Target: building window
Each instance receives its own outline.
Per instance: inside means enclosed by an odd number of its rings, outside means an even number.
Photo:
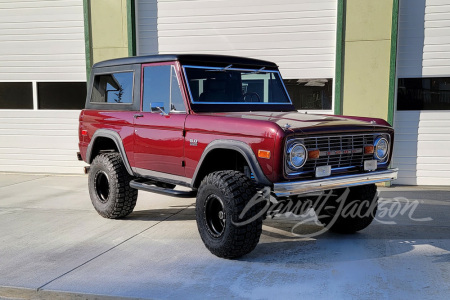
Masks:
[[[0,82],[0,109],[33,109],[33,99],[32,82]]]
[[[63,110],[74,109],[83,109],[85,105],[86,97],[86,82],[37,82],[38,98],[38,109],[59,109]]]
[[[332,79],[286,79],[284,82],[292,102],[296,109],[301,110],[332,110]]]
[[[92,103],[124,104],[133,104],[133,72],[117,72],[119,73],[98,75],[94,79],[94,85],[92,91],[92,95],[90,101]]]
[[[397,110],[450,110],[450,77],[438,77],[434,78],[403,78],[398,80]]]

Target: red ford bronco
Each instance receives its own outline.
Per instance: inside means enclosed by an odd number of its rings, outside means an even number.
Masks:
[[[261,235],[263,219],[270,201],[302,201],[308,194],[333,190],[332,195],[323,199],[325,205],[312,205],[320,221],[331,230],[339,232],[355,232],[363,229],[371,223],[376,212],[377,193],[375,183],[393,180],[397,177],[397,169],[389,169],[393,140],[393,128],[386,122],[379,119],[305,114],[297,112],[291,102],[276,64],[271,62],[239,57],[212,55],[184,55],[162,55],[122,58],[97,63],[93,67],[88,90],[86,105],[79,118],[79,149],[78,158],[91,165],[86,169],[91,200],[98,213],[105,218],[123,218],[133,211],[140,190],[178,197],[196,197],[196,216],[199,233],[206,247],[215,255],[226,258],[236,258],[251,252],[256,246]],[[362,205],[363,215],[339,214],[339,201],[363,203],[368,200],[368,205]],[[176,186],[188,187],[180,190]],[[345,200],[339,197],[345,193]]]

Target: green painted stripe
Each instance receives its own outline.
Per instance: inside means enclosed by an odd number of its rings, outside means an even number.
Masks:
[[[337,15],[337,20],[336,43],[336,53],[335,76],[335,92],[334,113],[337,115],[342,115],[343,111],[342,93],[343,81],[343,72],[344,50],[344,45],[345,41],[344,39],[345,17],[345,0],[338,0]]]
[[[136,25],[135,18],[135,1],[133,0],[127,0],[127,24],[128,46],[128,55],[131,56],[136,56],[136,28],[135,23]]]
[[[395,98],[396,76],[396,70],[397,50],[398,28],[399,3],[399,0],[393,0],[392,18],[391,39],[390,67],[389,84],[388,112],[387,121],[392,125],[393,125],[395,105]]]
[[[84,24],[84,28],[85,48],[86,70],[86,74],[87,82],[89,82],[92,64],[92,58],[91,35],[91,28],[90,23],[91,25],[90,18],[91,20],[90,13],[90,1],[88,0],[83,0],[83,4]]]

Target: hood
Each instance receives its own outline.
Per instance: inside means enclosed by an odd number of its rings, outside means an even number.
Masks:
[[[257,120],[262,121],[269,121],[275,123],[284,131],[288,134],[289,133],[301,132],[306,134],[318,131],[322,132],[337,131],[345,132],[348,131],[372,131],[377,124],[383,127],[389,127],[388,123],[380,119],[371,118],[351,117],[335,116],[329,115],[309,114],[297,112],[228,112],[226,113],[209,113],[209,115]]]

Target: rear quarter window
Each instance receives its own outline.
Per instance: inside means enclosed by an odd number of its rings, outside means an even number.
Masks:
[[[133,72],[118,72],[116,73],[95,75],[92,88],[92,92],[90,102],[93,103],[99,104],[103,103],[108,104],[133,104],[133,88],[134,76]]]

